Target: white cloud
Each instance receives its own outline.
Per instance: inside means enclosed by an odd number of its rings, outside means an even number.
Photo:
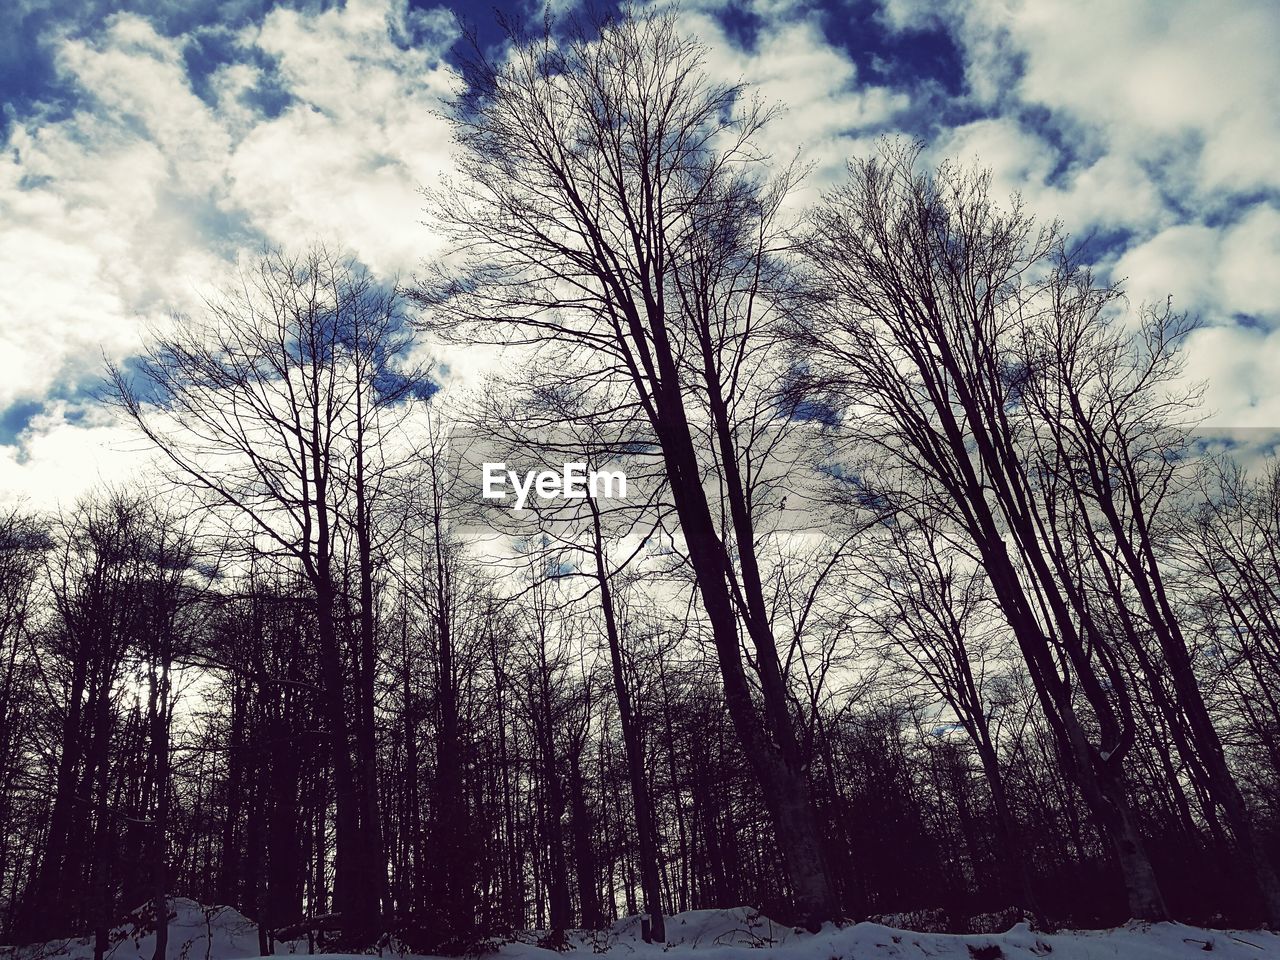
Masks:
[[[1232,312],[1266,317],[1280,325],[1280,209],[1269,205],[1258,205],[1236,224],[1225,232],[1222,242],[1222,251],[1217,273],[1224,308]]]
[[[68,404],[60,401],[48,404],[45,411],[33,419],[17,445],[0,445],[0,507],[21,503],[38,510],[71,505],[80,494],[91,488],[118,486],[137,479],[154,479],[155,473],[149,467],[151,459],[143,450],[135,434],[100,407]],[[69,412],[83,417],[72,422],[65,418]]]
[[[1275,390],[1276,371],[1280,369],[1280,330],[1267,331],[1254,328],[1211,326],[1193,332],[1187,343],[1188,379],[1204,384],[1204,402],[1207,428],[1263,428],[1274,430],[1280,427],[1280,391]]]
[[[1100,265],[1125,282],[1132,301],[1159,302],[1172,295],[1175,308],[1196,313],[1204,325],[1188,342],[1189,376],[1206,381],[1206,405],[1219,425],[1259,426],[1280,424],[1280,392],[1274,387],[1280,356],[1280,213],[1272,198],[1280,185],[1280,59],[1275,54],[1275,38],[1280,35],[1280,5],[1263,0],[1208,4],[1187,0],[1141,0],[1120,4],[1094,0],[881,0],[881,20],[895,30],[947,29],[963,51],[966,67],[966,105],[987,116],[946,133],[938,152],[975,155],[992,167],[999,187],[1018,189],[1041,216],[1059,216],[1077,236],[1095,227],[1123,230],[1131,238]]]
[[[220,185],[232,139],[219,121],[192,90],[182,58],[183,40],[160,36],[150,22],[136,15],[122,14],[114,17],[98,41],[65,40],[58,50],[57,63],[61,71],[75,78],[79,86],[97,101],[89,106],[95,116],[113,124],[123,135],[133,131],[137,139],[150,145],[162,156],[173,188],[185,191],[204,191]]]
[[[1239,315],[1280,327],[1280,210],[1268,205],[1259,205],[1234,224],[1218,227],[1185,224],[1171,227],[1125,253],[1116,265],[1115,273],[1128,278],[1127,286],[1132,296],[1140,300],[1158,300],[1171,295],[1181,309],[1192,310],[1222,324]]]
[[[232,261],[266,241],[295,247],[314,238],[343,244],[377,272],[406,274],[441,250],[423,226],[419,188],[450,167],[449,130],[435,111],[450,82],[439,61],[455,29],[444,11],[411,11],[406,0],[350,0],[326,11],[274,9],[258,24],[221,38],[242,55],[193,87],[185,56],[191,36],[165,37],[143,16],[119,13],[93,37],[52,36],[60,79],[74,94],[70,113],[39,108],[15,118],[0,168],[0,407],[59,394],[95,377],[103,354],[117,360],[137,350],[142,325],[172,310],[197,310],[200,295],[226,277]],[[1076,234],[1097,226],[1133,237],[1103,265],[1128,278],[1133,300],[1160,300],[1172,292],[1176,306],[1198,312],[1208,325],[1192,339],[1192,371],[1211,380],[1210,403],[1233,424],[1274,419],[1266,363],[1276,367],[1280,303],[1280,165],[1280,58],[1274,57],[1280,7],[1258,0],[1216,5],[1148,0],[1119,5],[1093,0],[881,0],[881,22],[896,30],[947,27],[963,53],[969,121],[940,133],[933,152],[975,157],[994,167],[998,191],[1019,190],[1038,214],[1062,217]],[[748,5],[761,28],[749,45],[730,38],[714,15],[723,0],[683,4],[683,25],[710,45],[707,68],[720,81],[750,81],[764,97],[787,105],[763,145],[780,161],[800,150],[816,167],[797,203],[838,177],[846,157],[871,153],[876,135],[908,120],[915,105],[906,92],[865,82],[848,51],[828,41],[817,15],[788,0],[758,0]],[[0,457],[0,489],[68,490],[93,479],[94,466],[77,478],[75,451],[92,451],[110,428],[95,418],[64,420],[78,405],[54,401]],[[473,377],[482,363],[478,354],[449,351],[448,362]],[[1236,315],[1250,316],[1260,329],[1233,326]]]
[[[906,93],[862,82],[848,52],[829,43],[815,18],[795,19],[793,3],[755,3],[755,12],[764,19],[753,48],[747,51],[728,36],[710,13],[693,9],[683,9],[680,26],[709,45],[705,69],[713,79],[723,83],[748,82],[765,101],[784,108],[767,130],[762,147],[779,163],[789,162],[800,150],[803,160],[814,167],[797,202],[812,199],[815,191],[831,184],[843,169],[846,158],[871,151],[874,140],[910,102]],[[706,8],[717,9],[721,4],[711,3]]]
[[[211,104],[196,94],[183,55],[190,37],[163,37],[146,17],[119,13],[93,38],[53,37],[56,69],[78,95],[72,113],[56,118],[41,108],[14,122],[0,170],[0,399],[0,411],[19,401],[38,400],[96,379],[105,354],[116,361],[138,350],[144,322],[199,308],[200,296],[224,281],[236,256],[251,254],[265,242],[295,247],[316,238],[341,244],[379,273],[407,273],[434,248],[420,222],[418,186],[431,181],[448,162],[446,125],[433,112],[448,84],[439,57],[453,38],[441,12],[409,11],[406,0],[352,0],[344,6],[319,13],[274,10],[260,26],[234,37],[243,56],[210,76]],[[98,456],[89,436],[105,427],[60,422],[64,406],[51,402],[12,446],[1,448],[0,488],[74,489],[83,479],[61,458],[84,432],[83,455]],[[252,94],[265,80],[253,60],[265,57],[278,65],[274,81],[289,104],[277,117],[266,116]]]
[[[977,164],[992,168],[993,189],[997,196],[1042,189],[1054,163],[1054,155],[1048,144],[1010,118],[991,118],[977,121],[952,129],[946,137],[935,144],[931,152],[938,161],[948,156],[966,164]]]
[[[1206,190],[1280,186],[1280,169],[1270,160],[1280,143],[1280,114],[1274,108],[1280,93],[1280,60],[1275,55],[1275,37],[1280,34],[1280,8],[1269,2],[1218,4],[1162,0],[1117,4],[1093,0],[1069,3],[1055,1],[1018,4],[1008,21],[1010,37],[1025,53],[1025,70],[1017,87],[1020,97],[1106,126],[1115,145],[1140,152],[1149,138],[1194,135],[1203,144],[1198,163],[1200,186]]]
[[[1191,0],[1142,0],[1121,4],[1097,0],[954,0],[939,4],[916,0],[881,0],[881,19],[895,30],[947,27],[964,50],[969,98],[982,108],[1006,114],[1025,106],[1048,108],[1055,124],[1089,136],[1103,152],[1141,158],[1163,168],[1161,176],[1183,177],[1182,164],[1189,166],[1186,184],[1196,195],[1179,199],[1195,203],[1212,201],[1223,192],[1280,187],[1280,168],[1271,160],[1280,149],[1280,59],[1275,56],[1275,37],[1280,35],[1280,7],[1267,0],[1207,4]]]
[[[388,7],[378,0],[359,0],[316,16],[285,9],[273,10],[260,29],[251,30],[244,39],[278,60],[280,76],[296,101],[278,117],[258,123],[239,145],[230,166],[231,198],[272,242],[286,244],[311,235],[336,235],[377,273],[406,273],[433,251],[428,233],[421,229],[419,186],[433,183],[450,165],[448,124],[435,113],[450,84],[436,45],[401,47],[388,41],[388,28],[401,37],[412,27],[403,7]],[[347,57],[334,57],[334,50],[350,51]]]
[[[0,231],[0,312],[6,319],[0,330],[0,408],[21,399],[41,398],[52,386],[82,379],[100,356],[101,349],[117,354],[136,346],[129,291],[139,285],[137,273],[142,267],[134,240],[158,209],[158,183],[163,177],[163,158],[152,144],[118,138],[90,117],[56,130],[16,130],[10,142],[13,151],[0,173],[0,208],[5,216]],[[80,138],[95,138],[95,147],[87,150]]]
[[[1118,261],[1113,271],[1117,278],[1124,278],[1131,298],[1140,302],[1157,302],[1171,295],[1181,309],[1201,310],[1214,304],[1217,290],[1211,266],[1220,256],[1220,238],[1217,231],[1200,225],[1180,225],[1166,229],[1147,241],[1127,251]]]

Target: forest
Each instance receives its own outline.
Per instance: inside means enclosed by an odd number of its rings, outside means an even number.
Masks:
[[[1184,343],[1197,322],[1170,303],[1140,304],[1089,268],[1088,246],[994,189],[983,167],[927,162],[923,145],[888,140],[849,163],[839,184],[810,194],[804,158],[769,156],[758,144],[782,107],[708,78],[702,46],[665,14],[641,12],[565,38],[514,30],[507,59],[468,58],[451,105],[457,172],[404,207],[449,239],[449,252],[408,279],[373,276],[335,241],[264,250],[197,312],[149,329],[145,354],[104,370],[101,394],[154,464],[131,485],[105,487],[54,512],[13,505],[0,514],[0,943],[92,935],[101,958],[123,916],[147,912],[165,958],[168,896],[233,906],[257,923],[261,953],[300,935],[358,950],[392,934],[418,951],[458,955],[533,928],[546,946],[639,913],[649,940],[665,941],[664,916],[693,909],[750,905],[799,928],[877,916],[965,931],[981,915],[1032,919],[1041,929],[1175,918],[1203,924],[1280,925],[1280,460],[1205,438],[1199,386],[1186,377]],[[574,464],[626,474],[627,496],[529,499],[520,511],[482,496],[483,462],[525,471]],[[447,357],[485,357],[483,383],[447,384]]]

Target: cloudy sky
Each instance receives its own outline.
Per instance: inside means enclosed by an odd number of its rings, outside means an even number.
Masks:
[[[141,469],[140,446],[93,401],[105,358],[128,361],[148,320],[195,308],[237,261],[267,245],[336,239],[379,275],[407,277],[440,250],[422,220],[419,192],[450,167],[447,128],[435,112],[450,84],[449,63],[460,40],[454,10],[475,21],[483,43],[498,43],[491,3],[432,5],[402,0],[272,3],[261,0],[4,0],[0,25],[0,496],[48,504]],[[845,158],[870,152],[882,133],[905,133],[925,140],[932,156],[978,157],[1043,215],[1061,217],[1106,275],[1125,278],[1134,301],[1173,299],[1204,322],[1189,346],[1191,375],[1206,382],[1211,423],[1236,429],[1280,426],[1280,57],[1280,6],[1272,0],[1212,3],[1174,0],[854,0],[822,4],[774,0],[722,3],[688,1],[680,5],[687,28],[709,44],[708,69],[727,80],[746,80],[788,108],[771,133],[778,156],[799,148],[816,165],[807,189],[815,191],[838,176]],[[542,7],[517,0],[506,11],[541,20]],[[575,0],[556,0],[551,15],[565,17]]]

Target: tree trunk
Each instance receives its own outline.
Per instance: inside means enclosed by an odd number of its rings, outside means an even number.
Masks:
[[[762,717],[753,699],[743,665],[735,611],[726,577],[731,569],[728,553],[718,534],[703,488],[697,459],[681,399],[674,387],[680,382],[668,352],[660,345],[657,351],[662,367],[664,389],[657,394],[660,420],[657,426],[671,490],[704,610],[710,624],[723,684],[727,710],[758,782],[774,827],[791,885],[798,917],[813,932],[837,913],[835,899],[822,855],[820,834],[810,798],[807,775],[798,750],[769,626],[749,613],[746,618],[757,656],[767,717]],[[753,543],[739,544],[743,553],[753,551]]]
[[[593,551],[596,575],[610,656],[611,672],[622,731],[637,834],[644,909],[649,919],[649,941],[656,943],[666,943],[665,921],[662,910],[657,857],[656,831],[644,767],[643,751],[635,721],[625,674],[620,632],[616,617],[604,550],[599,511],[595,498],[588,498],[593,520]]]

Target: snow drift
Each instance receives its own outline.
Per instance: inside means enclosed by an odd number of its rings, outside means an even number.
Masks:
[[[725,910],[699,910],[667,918],[668,944],[664,947],[641,942],[639,917],[628,917],[605,931],[578,931],[571,934],[568,955],[612,954],[628,960],[697,953],[691,960],[991,960],[1155,960],[1203,958],[1206,952],[1225,960],[1280,958],[1280,936],[1266,931],[1212,930],[1173,923],[1132,924],[1109,930],[1039,933],[1020,922],[1004,933],[959,935],[915,932],[867,922],[841,927],[829,924],[815,935],[780,925],[748,907]],[[207,907],[185,898],[171,899],[171,912],[168,955],[171,960],[237,960],[259,956],[257,925],[231,907]],[[3,960],[92,960],[93,942],[87,938],[0,949]],[[155,936],[138,924],[113,931],[110,960],[151,960]],[[557,953],[535,946],[536,932],[499,947],[494,960],[555,960]],[[307,954],[307,941],[275,942],[276,955]],[[383,957],[416,957],[391,947],[382,949]],[[351,954],[315,954],[320,960],[350,958]]]

